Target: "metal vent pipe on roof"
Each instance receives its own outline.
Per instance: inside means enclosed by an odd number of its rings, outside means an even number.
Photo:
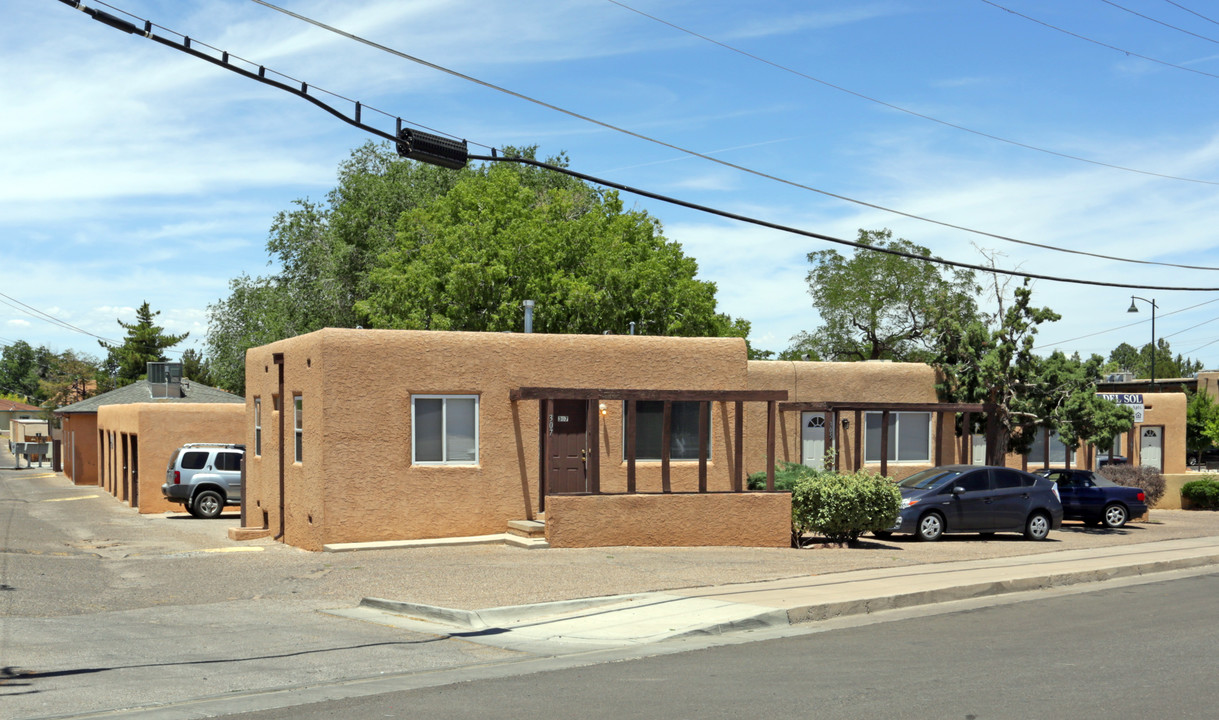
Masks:
[[[522,304],[524,308],[525,315],[524,324],[524,333],[533,333],[533,310],[535,303],[533,300],[524,300]]]

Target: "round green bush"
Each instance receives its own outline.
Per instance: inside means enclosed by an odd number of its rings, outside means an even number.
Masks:
[[[807,531],[820,534],[830,541],[841,544],[855,542],[862,533],[890,528],[897,519],[901,504],[900,490],[888,478],[863,471],[847,474],[824,471],[812,471],[797,480],[792,490],[792,510],[793,532],[797,538]]]
[[[1181,489],[1181,493],[1193,506],[1204,509],[1219,509],[1219,481],[1211,479],[1202,479],[1185,483]]]

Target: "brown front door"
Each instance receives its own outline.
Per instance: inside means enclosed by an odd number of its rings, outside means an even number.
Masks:
[[[589,491],[586,468],[587,434],[587,400],[553,400],[551,416],[546,419],[550,436],[550,455],[548,465],[548,490],[550,494],[584,493]]]

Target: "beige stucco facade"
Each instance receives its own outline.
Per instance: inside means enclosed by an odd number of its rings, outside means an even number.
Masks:
[[[178,404],[149,402],[132,404],[102,406],[97,413],[94,446],[97,450],[95,465],[98,469],[98,484],[121,501],[147,514],[183,510],[182,506],[164,500],[160,487],[165,480],[168,461],[174,450],[189,442],[238,443],[243,442],[245,427],[245,406],[237,403],[200,403]]]
[[[98,485],[98,452],[97,413],[67,413],[61,417],[63,472],[76,485]]]
[[[505,532],[507,521],[539,518],[548,499],[539,499],[544,424],[539,400],[510,399],[519,388],[562,388],[675,391],[785,391],[787,400],[913,403],[935,403],[934,372],[922,364],[749,362],[741,339],[471,333],[327,329],[248,351],[245,443],[247,447],[247,526],[265,528],[284,542],[311,550],[333,543],[491,534]],[[680,497],[699,491],[699,463],[691,460],[671,461],[669,493],[663,491],[661,461],[637,460],[633,499],[605,501],[605,511],[628,507],[643,518],[705,512],[708,526],[726,514],[780,516],[779,528],[763,531],[767,544],[788,545],[789,498],[762,500],[734,492],[736,402],[714,402],[710,406],[710,445],[705,494],[722,496],[701,500]],[[422,396],[477,397],[477,462],[455,465],[429,465],[412,462],[412,399]],[[596,432],[600,491],[606,497],[624,495],[628,489],[623,400],[593,399],[599,414]],[[743,403],[742,474],[765,471],[768,402]],[[795,412],[776,412],[776,459],[801,462],[801,415]],[[559,544],[597,544],[569,529],[576,502],[545,506],[548,531]],[[670,540],[642,544],[734,544],[711,532],[699,536],[673,522]],[[889,475],[901,476],[935,463],[889,463]],[[951,434],[936,429],[931,436],[949,450],[942,462],[956,461]],[[296,398],[301,399],[300,461],[297,457]],[[853,431],[843,434],[843,454],[853,452]],[[601,533],[619,544],[625,534]]]

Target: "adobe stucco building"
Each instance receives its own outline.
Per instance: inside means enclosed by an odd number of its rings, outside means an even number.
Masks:
[[[327,329],[253,349],[247,352],[245,531],[263,530],[286,543],[312,550],[334,543],[479,535],[505,532],[508,521],[545,518],[547,538],[552,546],[636,545],[744,545],[786,547],[790,540],[790,497],[785,493],[744,491],[744,477],[783,460],[816,464],[827,460],[846,470],[861,464],[899,477],[930,466],[968,458],[971,448],[952,433],[956,409],[936,402],[934,370],[923,364],[875,363],[749,362],[744,340],[729,338],[680,338]]]
[[[187,442],[240,442],[245,430],[244,402],[239,396],[182,378],[178,363],[151,363],[149,374],[161,382],[143,380],[56,410],[55,415],[61,418],[63,473],[77,485],[98,485],[125,502],[145,512],[162,512],[176,507],[162,501],[160,488],[171,451]]]

